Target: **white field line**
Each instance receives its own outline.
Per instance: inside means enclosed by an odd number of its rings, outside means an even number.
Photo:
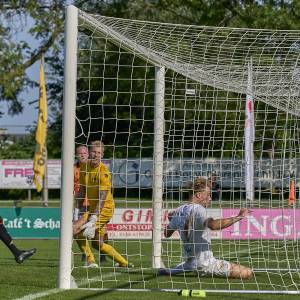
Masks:
[[[56,289],[52,289],[37,293],[24,296],[25,297],[14,299],[17,300],[31,300],[36,299],[47,296],[53,294],[61,293],[67,291],[66,289],[62,289],[54,288]],[[83,286],[91,282],[95,282],[100,281],[104,279],[106,279],[110,277],[117,276],[121,275],[123,273],[111,273],[113,272],[106,274],[102,275],[104,276],[99,276],[93,277],[89,279],[85,279],[80,281],[77,285],[78,287]]]

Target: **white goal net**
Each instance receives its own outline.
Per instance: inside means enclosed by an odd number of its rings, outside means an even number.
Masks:
[[[84,13],[73,8],[75,18],[78,12],[78,27],[66,31],[76,42],[76,49],[66,46],[67,73],[65,83],[65,102],[76,96],[76,115],[72,121],[72,109],[64,114],[64,134],[74,136],[73,145],[87,145],[92,140],[102,140],[105,145],[104,162],[112,174],[113,194],[116,206],[115,214],[107,227],[108,243],[132,264],[133,268],[116,267],[114,261],[100,255],[99,251],[93,250],[98,268],[85,268],[79,248],[73,242],[71,270],[61,262],[61,273],[71,271],[78,287],[86,288],[143,290],[150,289],[174,290],[181,289],[202,289],[208,291],[279,293],[296,293],[300,291],[300,262],[299,258],[300,216],[299,199],[300,173],[299,120],[300,112],[299,85],[300,31],[287,31],[179,25],[120,19]],[[253,211],[246,219],[224,230],[212,232],[212,249],[216,257],[254,269],[254,276],[251,280],[220,278],[213,276],[203,277],[197,271],[175,275],[157,276],[157,269],[161,267],[172,268],[183,260],[182,246],[177,234],[167,240],[161,234],[168,221],[166,214],[187,200],[186,184],[200,175],[212,181],[212,201],[207,213],[214,218],[226,218],[237,214],[240,208],[247,207]],[[62,236],[61,246],[69,233],[70,221],[66,221],[65,211],[71,207],[65,198],[72,192],[70,187],[66,187],[73,170],[66,161],[74,149],[64,141],[63,188]],[[76,120],[75,134],[71,132],[74,126]],[[70,76],[70,70],[77,74]],[[68,261],[67,255],[61,259]]]

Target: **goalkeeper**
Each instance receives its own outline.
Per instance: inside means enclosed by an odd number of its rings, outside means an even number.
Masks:
[[[89,161],[85,164],[81,165],[79,182],[80,186],[77,197],[79,201],[87,198],[89,201],[89,205],[77,221],[73,223],[73,233],[82,252],[86,254],[88,264],[95,264],[94,256],[90,248],[87,240],[92,240],[92,246],[103,254],[110,256],[120,267],[128,267],[128,261],[121,255],[110,245],[104,242],[104,238],[106,229],[106,225],[110,220],[112,218],[115,206],[111,190],[111,176],[109,170],[101,161],[104,154],[104,144],[100,141],[92,141],[89,146]]]
[[[175,211],[169,215],[169,224],[165,230],[165,236],[170,237],[177,229],[183,244],[183,248],[186,260],[174,268],[170,269],[159,269],[159,275],[173,275],[189,271],[196,271],[203,276],[217,276],[230,278],[249,279],[253,276],[253,272],[250,268],[223,260],[215,258],[211,248],[211,230],[221,230],[228,227],[241,220],[248,215],[249,209],[241,209],[239,214],[235,217],[219,219],[208,218],[206,210],[211,201],[211,189],[210,182],[204,178],[199,177],[193,182],[190,193],[190,202],[179,207]]]

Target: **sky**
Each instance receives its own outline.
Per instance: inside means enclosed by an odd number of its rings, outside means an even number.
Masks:
[[[26,92],[24,92],[20,95],[23,100],[24,98],[23,104],[24,108],[23,113],[15,116],[8,115],[8,106],[6,102],[2,101],[0,103],[1,110],[5,113],[0,119],[0,128],[7,128],[7,133],[13,134],[14,133],[26,133],[26,128],[29,126],[35,126],[35,122],[37,121],[38,114],[37,103],[29,104],[30,102],[38,99],[39,95],[39,91],[38,87],[35,87]],[[19,32],[15,35],[16,40],[25,40],[33,47],[38,47],[39,43],[26,31],[33,25],[33,19],[28,18],[25,25],[23,30]],[[30,77],[32,79],[39,82],[39,73],[40,61],[38,61],[33,65],[27,69],[27,73]],[[45,78],[46,82],[47,84],[47,78]]]

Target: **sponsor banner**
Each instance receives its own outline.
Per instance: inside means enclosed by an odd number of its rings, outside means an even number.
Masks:
[[[164,185],[169,191],[174,190],[183,189],[189,181],[198,176],[210,177],[213,172],[215,175],[220,189],[225,190],[239,188],[244,188],[245,166],[245,162],[241,160],[220,160],[212,159],[200,160],[196,159],[192,160],[188,159],[180,160],[175,159],[165,160],[163,177]],[[282,188],[288,188],[290,183],[290,178],[296,178],[296,187],[300,187],[297,178],[300,178],[300,160],[263,159],[254,162],[254,183],[256,189]],[[112,174],[113,186],[116,188],[152,188],[153,164],[152,159],[123,159],[105,160],[103,161],[108,167]],[[33,189],[33,162],[30,160],[2,160],[0,163],[0,188]],[[59,189],[61,184],[61,165],[60,160],[48,160],[48,187],[51,189]]]
[[[13,238],[40,239],[55,239],[59,238],[60,228],[60,208],[0,208],[0,216],[2,216],[5,225],[8,231],[12,236]]]
[[[212,231],[212,238],[230,240],[261,239],[265,240],[274,239],[300,239],[300,209],[253,209],[251,215],[239,222],[221,231]],[[60,208],[0,208],[0,214],[9,233],[15,238],[27,238],[40,239],[59,238],[60,224]],[[107,231],[110,239],[152,239],[152,209],[138,209],[120,208],[115,210],[113,218],[107,226]],[[235,216],[239,213],[239,209],[208,209],[208,217],[219,218],[225,218]],[[168,213],[172,210],[163,210],[162,214],[163,218],[162,228],[168,224]],[[178,234],[173,234],[172,239],[179,239]]]
[[[107,231],[110,239],[152,239],[152,209],[127,209],[116,209],[113,217],[111,221],[107,226]],[[208,217],[219,218],[221,217],[221,209],[207,209]],[[162,228],[166,227],[168,223],[168,215],[171,210],[164,209],[162,212]],[[221,233],[218,231],[212,231],[212,239],[219,239]],[[180,239],[177,232],[172,235],[172,239]],[[163,231],[162,233],[162,238],[164,238]]]
[[[0,163],[0,188],[11,189],[37,189],[33,183],[33,178],[34,174],[33,167],[33,160],[2,160]],[[48,185],[50,189],[59,189],[61,184],[61,164],[60,160],[48,160],[47,165],[48,169],[47,173],[48,179]]]
[[[164,165],[163,178],[165,187],[176,190],[184,188],[189,181],[198,176],[210,177],[213,172],[216,177],[221,189],[245,188],[244,180],[245,176],[245,161],[241,160],[233,160],[227,159],[221,160],[210,158],[208,159],[169,159],[164,161]],[[257,189],[266,188],[284,188],[289,187],[290,178],[300,178],[300,160],[294,159],[263,159],[254,161],[254,184]],[[113,160],[110,169],[113,175],[113,182],[115,187],[144,187],[152,187],[153,165],[152,159],[117,159]]]
[[[300,209],[253,209],[250,215],[241,221],[226,229],[222,230],[222,238],[225,239],[300,239]],[[239,213],[239,209],[223,209],[223,218],[235,216]]]

